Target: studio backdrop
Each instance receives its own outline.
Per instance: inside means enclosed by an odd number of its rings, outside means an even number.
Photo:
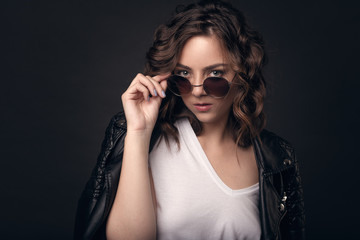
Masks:
[[[143,71],[146,51],[150,47],[155,28],[168,19],[178,4],[186,4],[192,1],[57,1],[8,1],[1,2],[1,11],[4,18],[1,22],[1,121],[1,214],[0,239],[71,239],[73,230],[77,201],[95,164],[107,124],[111,117],[122,109],[120,97],[136,74]],[[234,1],[233,4],[244,12],[250,25],[264,36],[269,61],[265,69],[265,76],[268,86],[267,98],[265,107],[268,119],[267,128],[288,140],[295,146],[300,166],[304,188],[307,232],[308,239],[355,239],[357,235],[359,209],[358,182],[359,156],[358,152],[359,96],[359,11],[354,1]]]

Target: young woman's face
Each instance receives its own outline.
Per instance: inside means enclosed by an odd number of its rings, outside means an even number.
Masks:
[[[235,72],[231,69],[221,44],[215,36],[196,36],[189,39],[184,46],[180,56],[180,58],[174,73],[188,79],[192,85],[201,85],[207,77],[222,77],[231,82],[235,75]],[[202,86],[198,87],[194,87],[191,93],[182,96],[182,99],[188,109],[195,114],[199,121],[205,124],[215,124],[226,123],[232,107],[232,101],[235,94],[232,87],[225,98],[214,98],[206,94]]]

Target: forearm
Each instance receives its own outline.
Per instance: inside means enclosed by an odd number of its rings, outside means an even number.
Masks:
[[[139,133],[128,133],[125,140],[123,160],[123,164],[120,178],[116,196],[107,222],[107,235],[108,239],[155,239],[156,235],[156,220],[151,189],[150,178],[148,167],[148,155],[150,138],[149,134]]]

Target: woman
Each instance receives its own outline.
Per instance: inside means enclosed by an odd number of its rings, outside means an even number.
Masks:
[[[75,231],[75,239],[296,239],[304,239],[304,219],[302,191],[297,164],[292,147],[283,139],[263,129],[265,124],[263,109],[263,99],[265,95],[265,84],[262,72],[264,61],[263,42],[259,34],[247,26],[243,15],[228,4],[218,1],[193,4],[178,10],[171,20],[157,29],[153,45],[148,52],[145,73],[136,76],[122,97],[124,112],[115,116],[110,123],[96,167],[79,202]]]

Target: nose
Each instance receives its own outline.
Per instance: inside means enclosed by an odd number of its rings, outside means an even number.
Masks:
[[[199,78],[197,78],[195,82],[194,83],[193,85],[192,83],[192,95],[196,96],[197,97],[198,97],[202,96],[207,95],[203,87],[203,79]]]

